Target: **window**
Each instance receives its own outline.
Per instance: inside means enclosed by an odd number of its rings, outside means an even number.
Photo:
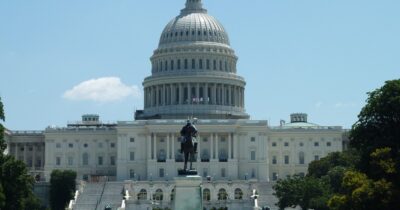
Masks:
[[[300,152],[299,155],[299,164],[305,164],[305,157],[304,152]]]
[[[256,138],[255,137],[251,137],[251,142],[255,142]]]
[[[170,70],[174,70],[174,60],[171,60],[170,64],[171,68]]]
[[[159,171],[159,177],[162,178],[165,176],[165,169],[164,168],[160,168]]]
[[[98,165],[103,165],[103,158],[104,157],[100,156],[98,158]]]
[[[153,194],[153,199],[157,201],[162,201],[163,199],[163,191],[161,189],[157,189],[154,195]]]
[[[86,153],[85,152],[82,156],[82,164],[85,166],[87,166],[89,161],[89,155]]]
[[[110,156],[110,165],[114,166],[115,164],[115,156]]]
[[[73,157],[68,157],[68,165],[71,166],[73,165]]]
[[[192,59],[192,69],[195,69],[195,59]]]
[[[203,190],[203,201],[210,201],[211,195],[210,190],[206,188],[206,189]]]
[[[184,69],[188,69],[188,60],[186,58],[184,61]]]
[[[289,164],[289,157],[290,156],[286,155],[284,157],[284,162],[285,164]]]
[[[274,156],[272,158],[272,163],[273,165],[277,164],[277,158],[278,157]]]
[[[206,67],[208,71],[210,68],[210,60],[208,58],[206,61]]]
[[[315,161],[318,161],[320,159],[318,155],[315,155],[314,158]]]
[[[130,155],[130,161],[134,161],[135,159],[135,152],[132,152],[131,150]]]
[[[110,143],[110,147],[113,148],[115,148],[115,143]]]
[[[319,142],[314,142],[314,146],[317,147],[319,147]]]
[[[217,61],[215,60],[213,60],[213,70],[216,70],[217,68]]]
[[[130,138],[130,143],[134,143],[135,142],[135,138],[130,137],[132,138]]]
[[[221,168],[221,177],[225,178],[226,176],[226,169],[225,168]]]
[[[251,172],[251,178],[256,178],[256,170],[253,168]]]
[[[257,160],[256,159],[256,151],[251,151],[251,155],[250,159],[253,161]]]
[[[225,189],[224,190],[223,188],[219,190],[218,196],[218,200],[227,200],[228,195]]]
[[[73,148],[73,144],[71,143],[69,143],[69,148]]]
[[[287,143],[286,141],[284,144],[285,147],[288,147],[289,145],[288,141]]]
[[[141,189],[137,196],[137,199],[140,200],[147,200],[147,191],[145,189]]]
[[[274,172],[272,175],[272,180],[275,181],[278,179],[278,174]]]
[[[272,142],[272,147],[276,147],[277,145],[277,143],[276,142]]]
[[[303,147],[304,145],[303,141],[302,143],[301,141],[299,144],[300,147]]]
[[[331,147],[331,142],[327,142],[326,146],[327,144],[327,147]]]
[[[238,189],[235,189],[235,193],[234,198],[236,200],[242,200],[243,198],[243,192],[240,188],[236,188]]]
[[[178,68],[179,71],[181,68],[181,60],[179,58],[177,62]]]
[[[99,144],[98,142],[98,147],[101,148],[103,148],[103,143],[101,141]]]
[[[87,148],[88,146],[88,144],[86,142],[84,145],[84,148]]]
[[[61,157],[56,157],[56,165],[59,166],[61,165]]]
[[[203,142],[208,142],[208,138],[203,138]]]
[[[168,69],[168,61],[165,61],[164,70],[167,71]]]
[[[56,148],[61,148],[61,143],[56,143]],[[21,150],[22,152],[24,148],[22,146]]]
[[[135,173],[134,169],[130,169],[129,171],[129,175],[131,179],[134,179],[136,174]]]
[[[170,197],[171,202],[172,201],[174,201],[175,191],[175,189],[172,189]]]
[[[203,69],[203,60],[201,58],[199,61],[199,69]]]

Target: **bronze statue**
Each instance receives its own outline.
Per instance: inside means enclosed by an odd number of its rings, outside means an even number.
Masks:
[[[191,171],[193,170],[192,165],[193,159],[194,161],[194,156],[197,152],[197,143],[198,145],[196,138],[197,134],[197,130],[193,124],[190,120],[188,120],[186,125],[182,128],[180,133],[181,135],[181,151],[184,155],[184,167],[183,172]],[[190,166],[188,171],[187,164],[188,160],[190,161]]]

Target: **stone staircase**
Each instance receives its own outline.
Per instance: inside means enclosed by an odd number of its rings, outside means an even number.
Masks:
[[[278,201],[278,199],[273,195],[274,191],[272,187],[273,185],[273,183],[269,182],[262,182],[258,184],[258,192],[259,196],[258,198],[259,206],[267,206],[271,207],[271,210],[278,210],[278,206],[277,208],[275,205]]]
[[[102,195],[99,203],[96,210],[104,210],[104,208],[109,204],[112,209],[113,210],[117,210],[121,205],[123,198],[122,192],[124,187],[124,183],[122,182],[107,182],[105,185],[103,194]]]
[[[95,210],[97,205],[100,200],[103,191],[104,185],[104,183],[87,183],[78,197],[75,204],[73,208],[73,210]]]

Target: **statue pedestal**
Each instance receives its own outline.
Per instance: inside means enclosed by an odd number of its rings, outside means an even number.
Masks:
[[[173,210],[201,210],[203,209],[202,204],[202,193],[201,188],[202,178],[199,176],[186,176],[184,177],[179,177],[175,178],[175,186],[174,199]]]

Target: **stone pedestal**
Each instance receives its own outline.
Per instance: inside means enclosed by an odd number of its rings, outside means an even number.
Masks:
[[[173,210],[201,210],[203,209],[202,204],[202,193],[201,188],[202,178],[199,176],[182,176],[184,177],[179,177],[175,178],[175,192],[174,199]]]

